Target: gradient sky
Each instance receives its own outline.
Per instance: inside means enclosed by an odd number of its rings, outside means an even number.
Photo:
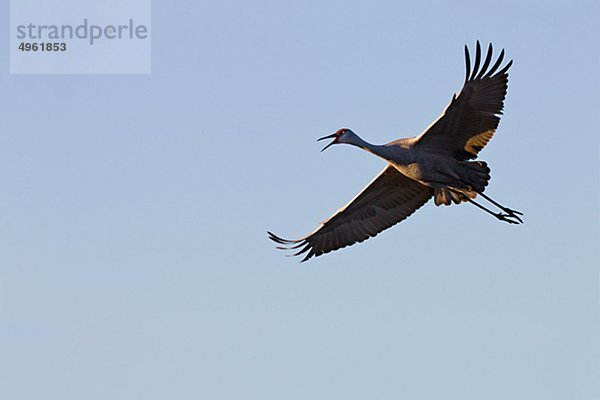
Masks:
[[[155,1],[152,10],[152,75],[9,75],[8,38],[2,39],[0,173],[0,398],[13,400],[222,399],[600,399],[599,220],[600,51],[597,1],[419,2],[329,2]],[[344,125],[375,144],[417,134],[437,117],[464,81],[463,45],[473,46],[477,39],[504,49],[513,60],[504,116],[494,139],[479,155],[493,168],[489,195],[525,213],[525,225],[504,225],[470,205],[437,209],[431,202],[406,221],[368,242],[301,264],[275,250],[265,230],[293,238],[309,232],[363,188],[385,165],[381,160],[355,148],[339,146],[322,153],[315,139]],[[2,15],[8,16],[8,2],[2,2]]]

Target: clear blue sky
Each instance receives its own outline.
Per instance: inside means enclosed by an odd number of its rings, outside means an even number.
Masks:
[[[0,398],[13,400],[222,399],[600,399],[599,235],[599,2],[364,2],[160,2],[153,2],[151,76],[9,75],[7,37],[0,44],[2,126],[0,136]],[[441,209],[428,204],[408,220],[370,241],[302,264],[284,256],[266,239],[266,229],[291,237],[304,235],[356,194],[384,166],[382,161],[355,148],[339,146],[322,153],[315,139],[345,125],[375,144],[417,134],[436,118],[463,82],[463,46],[479,40],[505,49],[513,62],[504,118],[496,135],[480,156],[493,168],[489,195],[526,213],[524,226],[503,224],[468,205]],[[8,16],[8,2],[2,3],[2,14]]]

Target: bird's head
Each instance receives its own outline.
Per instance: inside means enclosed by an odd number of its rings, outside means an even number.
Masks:
[[[334,133],[317,139],[317,141],[333,138],[333,141],[323,148],[321,151],[323,151],[335,144],[344,143],[352,144],[356,141],[354,139],[358,137],[352,130],[345,128],[341,128]]]

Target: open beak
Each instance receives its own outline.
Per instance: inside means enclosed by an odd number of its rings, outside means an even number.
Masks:
[[[334,144],[337,143],[337,137],[336,133],[333,133],[333,134],[322,137],[316,140],[319,141],[327,139],[334,138],[334,140],[322,149],[321,152],[322,152]]]

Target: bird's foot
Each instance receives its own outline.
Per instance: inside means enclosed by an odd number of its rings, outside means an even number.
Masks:
[[[506,213],[508,217],[516,219],[519,223],[523,223],[523,220],[519,217],[523,215],[523,213],[522,212],[505,207],[500,208]]]
[[[519,224],[523,222],[521,218],[520,218],[514,213],[499,213],[497,214],[493,214],[497,217],[496,218],[502,221],[512,224]],[[515,219],[510,219],[513,218]]]

